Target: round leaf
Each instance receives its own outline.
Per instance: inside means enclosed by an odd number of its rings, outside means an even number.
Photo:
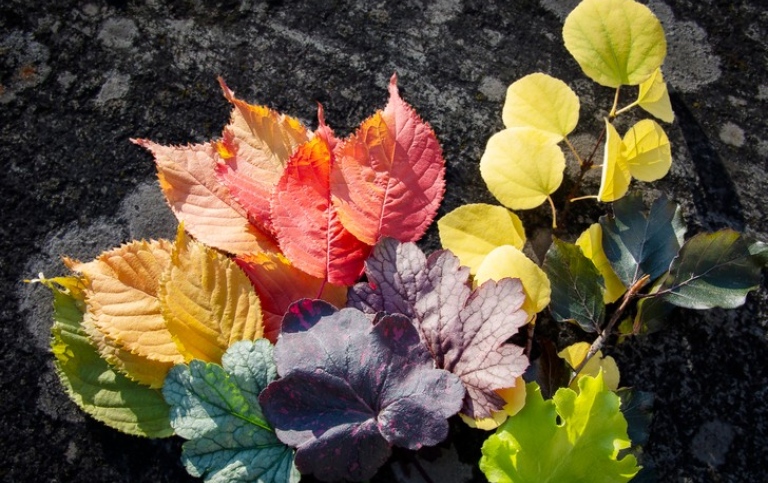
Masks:
[[[551,134],[532,128],[514,128],[501,131],[490,138],[480,164],[481,174],[492,194],[504,205],[513,209],[530,209],[541,205],[561,184],[565,167],[565,160],[562,150],[552,142]]]
[[[599,84],[610,87],[618,87],[622,85],[637,85],[643,82],[662,64],[666,54],[666,41],[661,23],[647,7],[632,0],[583,0],[571,13],[564,23],[563,34],[566,48],[577,61],[585,74]]]
[[[438,226],[441,243],[443,247],[452,251],[460,260],[462,264],[470,268],[471,273],[476,273],[478,267],[487,254],[495,248],[502,245],[512,245],[519,249],[523,248],[526,239],[524,229],[518,216],[503,207],[481,203],[463,205],[444,216],[438,222]]]
[[[498,280],[508,277],[520,279],[526,296],[526,300],[523,305],[523,309],[531,316],[541,311],[549,304],[551,292],[550,282],[543,270],[540,268],[521,251],[513,246],[505,245],[495,249],[488,254],[479,267],[475,280],[478,285],[487,280]]]
[[[666,134],[659,124],[652,120],[646,119],[637,123],[628,131],[623,140],[624,146],[624,155],[631,175],[639,180],[648,182],[657,180],[665,176],[670,169],[672,160],[670,143]]]
[[[559,142],[576,127],[578,121],[580,104],[577,95],[562,81],[543,73],[534,73],[520,79],[509,86],[502,114],[503,122],[507,128],[522,127],[530,127],[542,130],[553,135],[554,142]]]
[[[623,156],[623,146],[621,138],[613,125],[606,118],[606,137],[604,155],[600,188],[598,194],[598,200],[604,202],[610,202],[618,200],[626,194],[631,180],[630,172],[626,160]]]

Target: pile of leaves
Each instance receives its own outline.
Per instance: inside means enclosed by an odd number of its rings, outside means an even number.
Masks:
[[[88,414],[121,432],[154,438],[177,435],[187,439],[181,457],[189,473],[213,482],[246,481],[296,482],[306,473],[326,481],[371,479],[392,455],[394,447],[416,450],[443,442],[449,435],[449,419],[457,415],[469,426],[496,431],[485,441],[479,466],[490,481],[629,480],[641,470],[638,462],[647,434],[653,395],[621,386],[617,363],[601,349],[617,334],[624,340],[660,329],[673,308],[738,307],[758,284],[768,257],[767,246],[728,229],[687,238],[680,207],[664,197],[649,201],[629,189],[632,180],[653,181],[665,176],[672,166],[670,141],[655,119],[640,120],[621,137],[612,122],[637,105],[664,123],[674,119],[661,69],[667,48],[662,27],[648,8],[631,0],[584,0],[564,22],[564,44],[590,79],[617,92],[592,155],[581,156],[567,137],[578,125],[579,99],[566,83],[538,72],[510,85],[502,115],[506,129],[492,136],[478,167],[491,192],[503,205],[475,204],[459,207],[437,222],[443,249],[427,255],[415,244],[435,218],[445,187],[445,163],[434,132],[399,95],[396,76],[389,83],[389,102],[343,140],[327,125],[320,105],[314,132],[292,117],[241,100],[220,80],[224,95],[234,108],[220,139],[190,146],[162,146],[147,140],[134,140],[154,155],[160,186],[180,224],[175,240],[132,241],[87,262],[65,259],[73,275],[39,280],[54,292],[53,349],[57,371],[69,395]],[[611,204],[609,212],[571,242],[560,228],[543,260],[529,258],[524,226],[513,210],[533,209],[548,201],[555,231],[558,213],[552,194],[561,188],[566,162],[563,143],[580,169],[566,204],[588,199]],[[565,347],[535,331],[542,318],[575,327],[587,341]],[[598,194],[579,196],[578,190],[594,168],[601,168]],[[637,99],[618,109],[620,87],[637,86]],[[602,165],[592,159],[602,143]]]

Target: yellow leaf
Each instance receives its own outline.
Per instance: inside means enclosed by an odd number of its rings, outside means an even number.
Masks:
[[[441,242],[443,247],[452,251],[460,260],[462,264],[469,267],[472,274],[476,273],[478,267],[487,254],[495,248],[502,245],[512,245],[519,249],[523,248],[526,239],[524,229],[519,217],[504,207],[486,204],[468,204],[459,207],[438,220],[438,228]]]
[[[619,370],[615,361],[611,356],[603,356],[601,351],[598,351],[585,365],[571,383],[570,388],[578,392],[579,390],[578,381],[584,376],[596,377],[602,369],[605,384],[608,389],[615,391],[618,389],[620,378]],[[577,367],[585,359],[591,345],[583,341],[567,347],[557,354],[563,359],[573,368]]]
[[[660,22],[649,8],[633,0],[584,0],[567,16],[563,29],[563,36],[567,50],[571,53],[587,76],[603,86],[618,87],[622,85],[638,85],[647,79],[663,62],[666,55],[666,42],[663,29]]]
[[[623,140],[624,150],[624,157],[627,161],[631,175],[639,180],[648,182],[657,180],[665,176],[670,169],[672,160],[670,143],[666,134],[660,125],[652,120],[646,119],[640,121],[630,128]]]
[[[488,280],[497,281],[505,277],[520,278],[526,297],[522,308],[532,317],[549,305],[551,292],[550,282],[543,270],[542,270],[520,250],[510,245],[505,245],[496,248],[488,254],[478,268],[477,274],[475,278],[476,284],[479,285]]]
[[[562,81],[543,73],[535,73],[526,76],[513,83],[508,89],[502,115],[503,122],[507,128],[524,127],[536,128],[551,134],[555,143],[559,142],[577,126],[579,115],[579,99],[569,86]]]
[[[526,385],[522,376],[517,376],[514,387],[497,390],[495,391],[506,403],[501,411],[495,411],[491,417],[479,419],[474,419],[462,413],[458,413],[462,420],[470,427],[489,431],[495,429],[503,423],[509,416],[513,416],[519,412],[525,404],[526,394]]]
[[[638,105],[654,116],[663,121],[670,123],[674,121],[674,114],[669,97],[669,93],[660,68],[657,68],[651,76],[639,85],[639,91],[637,101]]]
[[[599,223],[595,223],[582,233],[576,241],[576,245],[581,248],[583,254],[592,261],[604,279],[605,287],[603,298],[606,304],[614,302],[626,292],[626,288],[613,270],[606,256],[602,246],[602,228]]]
[[[503,204],[512,209],[530,209],[541,205],[561,184],[565,167],[565,159],[562,151],[553,141],[551,135],[541,130],[530,128],[510,128],[495,134],[489,139],[485,152],[481,159],[480,170],[483,178],[492,194]]]
[[[600,188],[597,196],[599,201],[606,202],[616,201],[625,195],[628,190],[631,179],[629,168],[623,154],[623,144],[621,138],[616,130],[610,122],[606,119],[606,136]]]
[[[187,237],[183,229],[179,230],[170,266],[160,285],[159,298],[163,315],[169,331],[186,361],[197,359],[209,362],[219,363],[223,354],[230,345],[240,340],[252,340],[263,336],[262,318],[259,299],[247,277],[232,260],[204,245]]]

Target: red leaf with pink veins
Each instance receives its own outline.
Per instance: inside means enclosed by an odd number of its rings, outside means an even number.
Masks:
[[[353,136],[338,146],[334,153],[340,169],[333,179],[334,202],[345,227],[359,239],[373,246],[381,237],[392,237],[402,242],[415,241],[423,235],[435,216],[443,196],[445,164],[440,146],[433,131],[399,95],[394,74],[389,85],[390,98],[386,108],[364,121]]]
[[[339,285],[352,285],[360,276],[371,247],[354,237],[341,223],[331,200],[331,187],[330,183],[333,161],[328,141],[333,138],[326,133],[331,131],[325,126],[313,139],[299,147],[291,158],[273,193],[271,208],[273,226],[282,251],[293,265],[309,274]],[[320,124],[324,124],[320,113]]]
[[[150,151],[154,155],[161,188],[172,210],[178,219],[184,223],[186,230],[202,243],[226,252],[237,254],[248,253],[275,252],[278,248],[272,238],[251,224],[244,209],[234,200],[226,187],[217,181],[214,171],[217,156],[217,148],[212,144],[203,144],[184,146],[163,146],[148,140],[140,139],[133,141]]]

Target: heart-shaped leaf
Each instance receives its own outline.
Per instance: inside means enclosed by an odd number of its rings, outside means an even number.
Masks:
[[[583,254],[592,261],[595,266],[602,276],[605,284],[605,291],[603,295],[603,300],[606,304],[614,302],[625,293],[627,289],[613,270],[604,252],[602,242],[603,235],[600,223],[594,223],[578,237],[575,243],[581,248]]]
[[[509,86],[502,114],[503,123],[507,128],[524,127],[536,128],[552,135],[553,142],[558,143],[569,134],[577,125],[579,116],[579,100],[576,94],[562,81],[543,73],[534,73],[521,78]]]
[[[655,181],[664,177],[670,169],[672,160],[671,149],[667,135],[659,124],[649,118],[638,122],[630,128],[623,139],[623,154],[632,177],[648,182]]]
[[[639,89],[637,102],[639,106],[657,118],[669,123],[674,122],[674,115],[669,97],[669,93],[660,68],[657,68],[650,77],[639,85]]]
[[[614,126],[605,118],[606,136],[600,186],[597,197],[599,201],[606,202],[610,202],[615,201],[621,198],[627,193],[631,179],[631,175],[627,161],[624,155],[624,146],[621,138]]]

